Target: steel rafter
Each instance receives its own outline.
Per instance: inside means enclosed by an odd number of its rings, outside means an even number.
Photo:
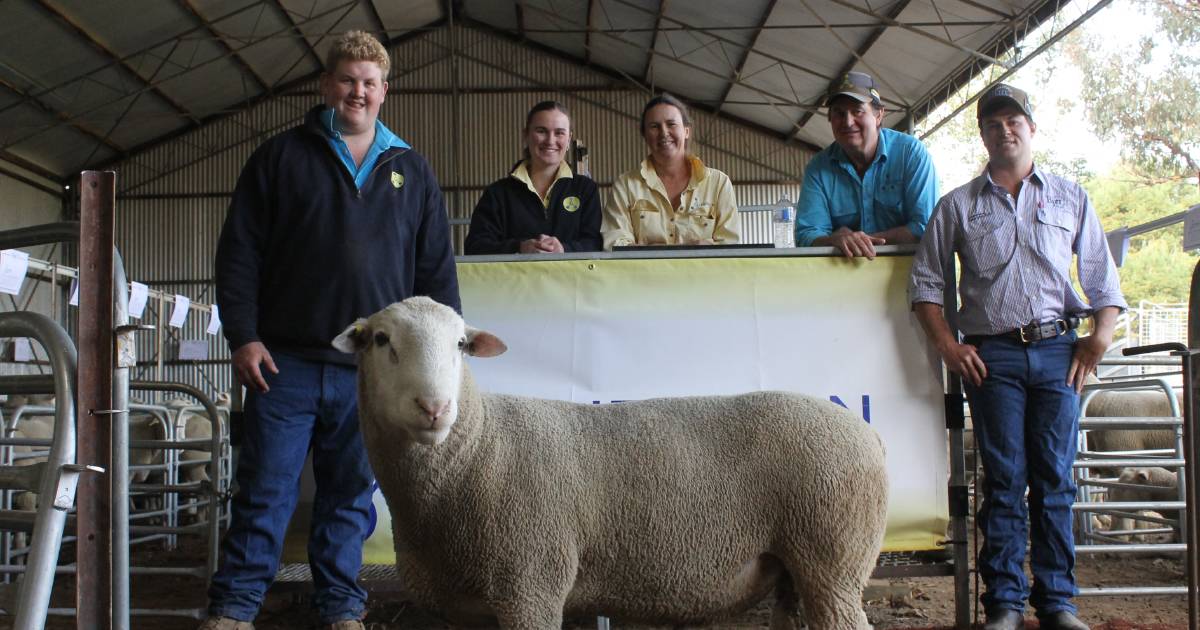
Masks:
[[[5,166],[3,159],[0,159],[0,175],[10,178],[28,186],[35,188],[53,196],[61,198],[65,196],[65,191],[61,186],[56,189],[49,186],[44,183],[37,181],[10,169]]]
[[[82,74],[63,80],[58,83],[31,94],[30,98],[37,97],[50,93],[78,81],[83,80],[105,68],[116,66],[141,55],[147,54],[156,48],[176,41],[202,29],[199,25],[182,33],[162,39],[118,59],[111,60],[99,68],[90,68]],[[233,11],[218,18],[219,21],[233,17],[258,5],[251,4]],[[0,108],[0,114],[28,101],[28,98],[18,102]]]
[[[835,30],[873,28],[879,25],[878,20],[859,22],[838,22],[826,24],[783,24],[765,25],[760,28],[764,31],[778,30],[793,31],[835,29]],[[526,33],[583,34],[641,33],[654,31],[653,27],[600,28],[595,26],[576,28],[526,28]],[[998,22],[981,20],[943,20],[941,21],[904,21],[900,23],[906,26],[922,28],[947,27],[994,27]],[[709,34],[724,32],[760,30],[758,26],[707,26],[702,28],[664,25],[657,29],[660,32],[681,32],[694,31]]]
[[[741,58],[736,67],[734,75],[740,80],[746,64],[758,40],[765,28],[768,21],[776,6],[777,0],[769,0],[769,1],[762,14],[749,43],[745,47]],[[717,112],[721,111],[725,106],[729,96],[736,84],[732,80],[726,88],[717,105]]]
[[[526,37],[524,11],[524,0],[517,0],[514,4],[514,9],[517,27],[519,36],[524,40]]]
[[[179,114],[193,121],[198,119],[187,109],[152,83],[153,78],[146,79],[122,58],[102,43],[91,33],[78,24],[75,20],[44,0],[37,0],[36,4],[43,10],[55,18],[70,30],[80,37],[110,61],[115,61],[124,70],[147,85],[148,90],[140,90],[136,93],[149,91],[172,108]]]
[[[767,59],[783,67],[791,68],[800,72],[829,81],[833,78],[818,71],[795,63],[763,51],[753,51],[758,55]],[[717,41],[739,48],[744,47],[741,43],[723,36],[709,29],[696,27],[680,20],[666,16],[663,19],[678,25],[684,30],[703,34]],[[626,0],[606,0],[645,13],[654,13],[646,9]],[[622,39],[614,36],[608,35],[614,39]]]
[[[946,80],[920,100],[910,111],[914,121],[926,119],[936,109],[965,87],[988,67],[976,61],[969,60]],[[1019,36],[1016,28],[1008,31],[988,44],[994,55],[1002,55],[1011,50],[1027,35],[1056,14],[1071,0],[1051,0],[1037,7],[1032,7],[1019,22],[1023,31]],[[1004,73],[988,82],[1002,81],[1007,78],[1110,4],[1113,0],[1098,0],[1094,5],[1074,20],[1056,32],[1029,54],[1009,65]],[[960,112],[975,102],[981,94],[976,93],[965,100],[919,135],[923,140],[941,127]]]
[[[827,93],[834,88],[842,76],[853,70],[858,60],[864,57],[886,31],[887,27],[880,24],[868,37],[866,41],[856,50],[852,51],[851,57],[840,69],[828,86]],[[898,0],[887,13],[888,19],[898,20],[899,16],[910,4],[911,0]],[[795,125],[796,133],[805,126],[815,113],[811,110],[804,113]],[[813,107],[819,106],[824,93],[818,97],[818,101]]]
[[[587,64],[580,59],[557,49],[531,40],[523,40],[516,34],[467,17],[460,17],[459,22],[464,25],[505,39],[529,47],[543,55],[556,58],[588,69],[608,77],[628,83],[644,91],[648,91],[646,87],[619,71],[595,63]],[[815,152],[822,149],[810,142],[797,139],[790,139],[790,135],[743,118],[723,112],[717,112],[715,108],[709,105],[680,98],[695,110],[702,111],[783,141],[794,141],[798,144]],[[511,69],[503,68],[491,62],[474,59],[473,60],[503,72],[511,73]],[[613,38],[627,45],[645,48],[637,44],[618,38]],[[611,106],[598,104],[597,105],[611,110]],[[536,82],[536,78],[520,76]],[[756,89],[746,85],[751,91]],[[712,72],[700,68],[703,72]]]
[[[70,120],[75,120],[134,95],[148,91],[159,84],[175,78],[187,72],[210,64],[225,58],[229,54],[223,54],[204,61],[171,75],[158,80],[129,94],[123,95],[114,100],[102,103],[86,111],[77,113],[70,116]],[[305,22],[315,20],[343,9],[352,8],[359,0],[349,0],[344,3],[325,10],[308,18]],[[66,123],[65,121],[60,121],[0,146],[0,150],[20,143],[43,132]],[[235,52],[246,48],[262,40],[278,36],[291,28],[287,27],[279,31],[267,35],[260,39],[245,44],[233,50]],[[180,130],[182,132],[197,128],[203,124],[200,119],[194,119],[191,124]],[[128,152],[120,158],[128,158]]]
[[[810,106],[799,101],[798,95],[788,98],[746,83],[737,77],[715,71],[706,67],[686,61],[680,58],[619,37],[608,35],[611,40],[650,54],[668,59],[694,71],[720,79],[724,82],[732,82],[769,99],[768,104],[775,106],[782,105],[804,109]],[[560,14],[542,11],[547,14],[569,23],[575,23],[569,18]],[[710,112],[715,111],[715,105],[709,105],[703,109]],[[780,132],[772,130],[772,135],[779,136]]]
[[[532,82],[549,91],[561,92],[565,97],[583,102],[634,121],[638,120],[638,116],[597,99],[577,94],[569,94],[561,91],[560,87],[551,84],[538,77],[515,72],[511,67],[515,64],[506,64],[496,60],[476,56],[465,50],[458,50],[456,54],[475,63],[504,74]],[[530,46],[530,42],[516,39],[514,35],[484,24],[479,29],[503,37],[530,49],[530,55],[544,56],[537,46]],[[795,179],[795,173],[787,172],[748,156],[738,155],[739,159],[778,174],[788,179]],[[749,123],[727,115],[721,115],[720,117],[757,130],[781,140],[785,140],[777,131],[764,129],[759,125]],[[558,51],[557,55],[575,63],[581,62]],[[713,149],[725,153],[731,153],[729,150],[710,144]],[[693,106],[694,109],[713,113],[711,109]],[[441,48],[450,48],[445,44],[430,42]],[[474,25],[473,21],[463,18],[462,23]]]
[[[253,80],[259,92],[267,92],[269,88],[265,80],[249,64],[243,57],[232,49],[226,40],[217,30],[212,23],[199,12],[190,0],[178,0],[183,8],[195,18],[206,31],[240,69]]]
[[[948,39],[932,34],[924,30],[910,26],[869,9],[864,9],[846,0],[826,0],[832,3],[880,20],[886,25],[900,28],[955,49],[989,63],[1005,67],[1006,63],[996,58],[956,43]]]
[[[584,62],[590,64],[592,60],[591,57],[591,37],[593,29],[593,17],[594,0],[587,0],[587,17],[586,22],[587,26],[584,32]]]
[[[391,36],[378,11],[373,0],[363,0],[362,4],[366,6],[366,11],[371,20],[376,26],[381,40],[386,40]]]
[[[0,76],[0,86],[8,90],[43,112],[59,121],[64,122],[77,131],[103,145],[116,153],[123,153],[124,149],[105,136],[87,126],[81,122],[70,120],[69,115],[50,106],[40,99],[31,95],[20,88],[12,84]]]
[[[318,78],[323,71],[316,71],[279,86],[272,92],[258,95],[234,107],[232,111],[227,111],[214,114],[201,121],[201,126],[206,126],[227,118],[232,118],[244,111],[252,108],[271,98],[288,93]],[[163,137],[157,138],[132,148],[125,154],[98,166],[98,171],[118,166],[120,162],[136,155],[177,140],[199,128],[194,126],[175,131]],[[422,26],[412,29],[404,34],[383,42],[385,47],[389,49],[445,25],[447,19],[443,18]],[[185,168],[210,157],[212,153],[219,153],[244,143],[248,138],[237,138],[227,144],[214,148],[207,154],[176,168]],[[126,189],[122,195],[154,181],[164,175],[159,175],[139,182],[136,186]],[[412,70],[420,69],[445,59],[440,58],[428,64],[423,64]],[[255,134],[262,134],[264,130],[251,128]]]
[[[1013,19],[1015,16],[983,3],[972,0],[955,0],[960,3],[1006,19]]]
[[[294,19],[289,11],[285,8],[280,0],[265,0],[278,10],[297,37],[303,44],[306,51],[305,57],[309,57],[316,65],[319,68],[324,68],[324,62],[316,52],[312,45],[300,28],[299,23]],[[296,60],[286,73],[281,74],[281,76],[287,76],[288,72],[298,64],[300,60]]]
[[[27,170],[36,175],[45,179],[61,184],[65,183],[68,179],[60,175],[52,172],[40,165],[36,164],[9,151],[5,148],[0,148],[0,159],[8,162],[23,169]]]
[[[654,57],[654,53],[657,49],[657,44],[659,32],[666,9],[667,4],[667,0],[659,0],[659,5],[652,31],[651,43],[642,74],[643,79],[652,85],[654,85],[650,78],[650,74]]]
[[[275,6],[283,13],[285,18],[293,25],[295,31],[304,42],[309,54],[315,59],[319,69],[323,69],[324,64],[315,51],[315,44],[309,41],[307,36],[300,30],[299,25],[292,16],[283,6],[280,0],[274,0]],[[346,8],[345,12],[326,29],[316,40],[317,44],[331,33],[352,10],[358,3],[353,2],[342,5],[338,8]],[[280,76],[288,76],[307,54],[297,59]],[[317,15],[327,15],[335,11],[323,10]],[[314,17],[311,13],[306,17],[305,22],[311,21]]]

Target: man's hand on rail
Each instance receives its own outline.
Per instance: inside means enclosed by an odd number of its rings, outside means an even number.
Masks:
[[[863,257],[873,260],[876,255],[875,245],[881,245],[886,244],[886,239],[868,234],[861,231],[853,231],[842,226],[836,230],[828,237],[831,245],[837,248],[848,258]]]
[[[270,353],[262,343],[255,341],[243,345],[234,352],[232,362],[234,370],[243,384],[261,393],[269,392],[269,388],[260,369],[261,364],[273,374],[278,374],[278,370],[274,363]]]

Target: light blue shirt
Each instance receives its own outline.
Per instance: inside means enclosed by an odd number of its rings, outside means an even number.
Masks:
[[[798,247],[811,246],[814,239],[825,236],[842,227],[871,234],[905,225],[918,240],[922,235],[931,212],[938,199],[938,182],[932,161],[923,144],[913,136],[881,127],[875,158],[861,178],[858,174],[853,163],[835,141],[811,160],[805,171],[802,191],[797,205],[795,242]]]
[[[987,172],[949,193],[940,201],[915,256],[909,286],[910,303],[926,302],[943,305],[944,277],[953,268],[955,253],[961,263],[959,328],[965,335],[992,335],[1007,332],[1033,322],[1041,322],[1112,306],[1124,310],[1126,305],[1102,227],[1085,191],[1078,184],[1035,168],[1023,183],[1016,198],[994,183]],[[1071,279],[1071,258],[1075,258],[1079,282],[1088,300],[1086,305],[1075,292]]]
[[[331,147],[354,179],[356,187],[362,189],[368,178],[380,155],[388,149],[394,147],[408,149],[409,145],[393,133],[380,121],[376,119],[374,141],[364,157],[361,165],[356,165],[352,155],[342,136],[341,132],[337,130],[335,123],[336,113],[332,107],[323,111],[320,116],[321,123]]]

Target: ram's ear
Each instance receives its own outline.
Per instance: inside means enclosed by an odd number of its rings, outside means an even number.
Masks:
[[[467,326],[466,328],[467,338],[466,352],[470,355],[484,358],[497,356],[503,353],[507,350],[507,346],[496,336],[486,331]]]
[[[359,318],[356,322],[348,327],[332,341],[332,346],[342,352],[350,354],[354,354],[364,348],[369,338],[366,325],[368,321],[364,318]]]

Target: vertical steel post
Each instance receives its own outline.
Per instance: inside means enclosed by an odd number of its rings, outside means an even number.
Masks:
[[[129,498],[130,477],[129,470],[129,368],[136,364],[134,332],[128,326],[128,287],[122,255],[114,249],[113,281],[113,299],[110,304],[113,315],[114,346],[117,355],[111,363],[112,400],[111,431],[112,466],[110,470],[112,507],[112,626],[114,630],[130,630]]]
[[[78,487],[76,560],[77,564],[76,621],[78,630],[108,630],[111,626],[112,595],[111,584],[112,561],[110,476],[111,472],[111,434],[113,342],[113,280],[115,172],[85,171],[81,177],[81,207],[79,265],[78,382],[77,405],[78,414],[77,459],[79,464],[100,466],[106,474],[81,476]]]
[[[459,36],[456,24],[456,0],[448,0],[446,4],[448,32],[450,40],[450,66],[452,95],[451,108],[452,114],[451,137],[452,184],[456,190],[445,202],[448,218],[454,217],[464,198],[463,188],[468,185],[463,171],[462,124],[460,85],[459,46]],[[458,242],[451,231],[452,243]],[[460,254],[466,250],[461,249]]]
[[[1200,384],[1195,366],[1195,349],[1182,354],[1184,389],[1184,429],[1186,496],[1186,521],[1187,567],[1189,628],[1200,628],[1200,546],[1200,530],[1198,526],[1197,509],[1200,505],[1200,474],[1198,474],[1196,455],[1200,450],[1200,437],[1196,430],[1196,390]]]
[[[1187,331],[1189,351],[1181,357],[1184,383],[1184,429],[1185,467],[1183,473],[1186,484],[1186,519],[1187,567],[1189,628],[1200,628],[1200,546],[1200,532],[1197,527],[1197,510],[1200,506],[1200,467],[1195,458],[1200,446],[1200,437],[1196,430],[1196,415],[1198,411],[1196,396],[1199,383],[1195,362],[1195,353],[1200,345],[1200,319],[1197,315],[1200,304],[1200,262],[1193,271],[1189,294],[1189,305]]]
[[[965,457],[965,417],[963,411],[964,396],[961,378],[950,370],[944,370],[945,386],[945,417],[950,448],[950,477],[948,481],[949,514],[951,519],[950,541],[954,572],[955,629],[966,630],[971,627],[971,613],[972,609],[969,534],[969,519],[971,515],[971,504]],[[943,313],[955,336],[959,332],[957,320],[957,281],[954,265],[944,270]]]

